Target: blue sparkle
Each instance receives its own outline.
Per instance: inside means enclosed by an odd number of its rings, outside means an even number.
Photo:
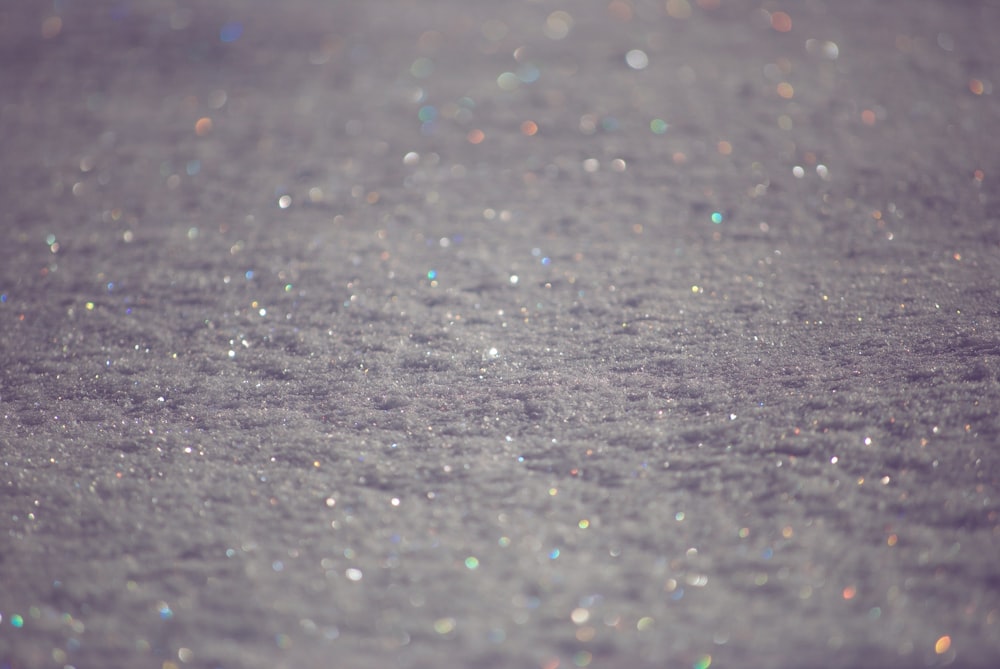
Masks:
[[[241,23],[237,21],[232,21],[224,24],[220,30],[220,40],[225,43],[231,43],[236,41],[243,35],[243,27]]]

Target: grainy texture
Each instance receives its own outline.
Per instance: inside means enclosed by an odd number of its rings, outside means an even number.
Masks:
[[[1000,469],[1000,253],[995,77],[1000,9],[986,2],[795,2],[791,8],[735,2],[373,2],[98,2],[45,4],[16,0],[0,8],[0,509],[0,667],[695,667],[995,667],[1000,659]]]

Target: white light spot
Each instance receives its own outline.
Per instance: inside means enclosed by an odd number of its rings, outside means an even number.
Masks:
[[[631,69],[640,70],[645,69],[649,64],[649,60],[647,55],[644,51],[637,49],[632,49],[626,55],[626,62]]]

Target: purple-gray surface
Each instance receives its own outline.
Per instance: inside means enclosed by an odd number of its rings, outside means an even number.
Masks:
[[[838,667],[995,666],[1000,656],[1000,453],[1000,248],[996,95],[1000,10],[994,3],[917,0],[810,2],[415,2],[16,2],[0,7],[0,584],[0,667]]]

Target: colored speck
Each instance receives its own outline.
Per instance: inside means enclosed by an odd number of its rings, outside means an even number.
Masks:
[[[786,12],[778,11],[771,14],[771,27],[778,32],[789,32],[792,28],[792,19]]]
[[[711,215],[711,219],[713,223],[717,224],[721,224],[723,220],[723,214],[720,212],[713,212]]]
[[[552,560],[556,560],[560,556],[561,552],[559,549],[553,549],[549,554],[549,558]]]
[[[465,559],[464,563],[466,567],[470,570],[476,570],[479,566],[479,561],[475,556],[470,556]]]
[[[254,277],[254,271],[252,270],[247,270],[245,273],[245,279],[248,280],[252,280]]]
[[[236,21],[232,21],[224,24],[220,30],[220,40],[225,43],[231,43],[236,41],[243,35],[243,27],[241,23]]]
[[[437,278],[438,274],[435,270],[432,269],[427,272],[427,278],[430,280],[434,280]]]
[[[418,119],[424,123],[434,121],[437,117],[437,109],[430,105],[424,105],[418,112]]]
[[[935,646],[935,652],[940,655],[946,653],[950,648],[951,644],[951,640],[950,636],[946,635],[941,637],[936,641]]]
[[[455,629],[457,622],[454,618],[447,617],[445,618],[441,618],[435,621],[433,626],[435,631],[439,634],[444,635],[450,633]]]
[[[535,66],[529,63],[528,63],[519,67],[516,76],[521,82],[529,84],[533,83],[540,78],[540,70]]]
[[[173,612],[169,606],[169,605],[162,601],[158,606],[158,612],[161,620],[170,620],[173,616]]]
[[[712,663],[712,659],[710,655],[703,655],[698,658],[692,665],[693,669],[708,669]]]
[[[18,614],[13,614],[11,617],[11,625],[16,628],[22,628],[24,623],[23,617]]]
[[[665,134],[669,126],[668,126],[667,122],[659,118],[654,118],[650,123],[650,128],[653,133],[659,135]]]
[[[7,293],[3,293],[1,294],[0,295],[0,303],[4,303],[7,301],[8,297]]]
[[[520,78],[514,73],[509,71],[506,71],[499,74],[496,81],[499,88],[506,91],[510,91],[515,89],[522,83]]]
[[[419,57],[411,64],[410,71],[411,75],[417,78],[425,78],[429,76],[433,73],[434,67],[433,61],[431,59],[424,57]]]

